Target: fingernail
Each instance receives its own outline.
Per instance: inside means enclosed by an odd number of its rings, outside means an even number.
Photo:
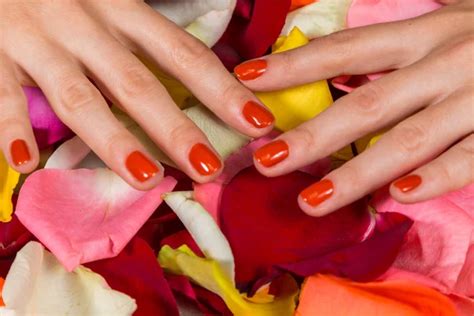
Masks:
[[[243,110],[243,114],[246,120],[250,123],[257,128],[264,128],[270,126],[274,121],[274,117],[271,112],[261,105],[256,102],[252,101],[248,101],[244,106]]]
[[[270,167],[275,165],[283,160],[288,157],[289,153],[289,149],[287,143],[281,140],[278,140],[267,144],[256,150],[254,154],[254,158],[262,165],[266,167]]]
[[[402,178],[394,182],[394,186],[404,193],[411,191],[417,187],[422,183],[422,180],[420,176],[416,175],[409,175],[407,176]]]
[[[253,60],[245,62],[239,65],[234,68],[234,72],[239,80],[252,80],[257,78],[263,74],[266,70],[267,66],[267,62],[263,59],[258,59],[260,60]]]
[[[134,151],[127,157],[126,162],[126,167],[135,178],[140,182],[144,182],[151,178],[159,172],[157,165],[145,156],[145,155],[138,151]]]
[[[11,149],[11,155],[13,163],[17,166],[20,166],[27,163],[31,160],[31,158],[27,145],[25,141],[20,139],[19,139],[12,141],[10,151]]]
[[[193,146],[190,151],[189,155],[189,159],[192,165],[200,174],[204,176],[208,176],[213,174],[221,168],[222,164],[218,156],[205,145],[201,143],[198,143]]]
[[[324,179],[314,184],[303,190],[300,194],[304,202],[314,207],[320,204],[332,196],[334,189],[332,181],[327,179]]]

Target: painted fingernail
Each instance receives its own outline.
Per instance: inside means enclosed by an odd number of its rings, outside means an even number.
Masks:
[[[286,142],[278,140],[267,144],[255,151],[254,156],[257,162],[265,167],[269,167],[273,166],[287,158],[289,154],[289,148]]]
[[[138,151],[134,151],[127,157],[126,162],[126,167],[135,178],[140,182],[144,182],[151,178],[159,172],[159,169],[156,164],[146,157],[145,155]]]
[[[205,145],[201,143],[198,143],[193,146],[190,151],[189,155],[189,159],[192,165],[200,174],[204,176],[208,176],[213,174],[221,168],[222,164],[218,156]]]
[[[274,117],[271,112],[261,105],[256,102],[252,101],[248,101],[244,106],[243,110],[243,114],[246,120],[250,123],[257,128],[264,128],[270,126],[274,121]]]
[[[17,166],[20,166],[27,163],[31,160],[31,157],[29,152],[28,147],[25,141],[21,139],[15,139],[11,144],[10,151],[11,149],[11,155],[13,163]]]
[[[394,186],[404,193],[414,190],[417,187],[422,183],[422,180],[420,176],[416,175],[409,175],[407,176],[397,180],[394,182]]]
[[[257,78],[263,74],[266,70],[267,68],[267,64],[266,60],[262,59],[258,59],[260,60],[253,60],[245,62],[239,65],[234,68],[234,72],[239,80],[252,80]]]
[[[327,179],[324,179],[314,184],[303,190],[300,194],[304,202],[314,207],[320,204],[332,196],[334,189],[332,181]]]

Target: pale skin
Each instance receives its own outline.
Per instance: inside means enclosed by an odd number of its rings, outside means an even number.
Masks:
[[[474,181],[474,68],[474,0],[450,1],[450,5],[435,12],[415,19],[348,30],[314,40],[305,47],[279,54],[263,57],[267,63],[266,71],[257,78],[239,82],[222,65],[209,49],[141,1],[86,1],[24,1],[0,0],[0,148],[14,169],[23,173],[31,172],[38,165],[39,155],[28,117],[25,97],[21,85],[37,85],[43,90],[59,118],[84,140],[105,163],[131,185],[142,190],[151,189],[161,181],[163,168],[146,181],[137,181],[123,163],[130,152],[139,151],[152,160],[141,144],[112,115],[101,93],[124,109],[175,162],[180,168],[197,182],[213,181],[223,167],[210,175],[202,175],[194,169],[188,158],[190,148],[198,142],[212,148],[202,132],[181,113],[159,82],[135,55],[145,56],[163,70],[181,81],[213,112],[236,130],[251,137],[261,137],[272,129],[271,125],[259,128],[249,123],[241,112],[247,101],[259,102],[250,90],[268,91],[334,77],[343,74],[362,74],[395,70],[382,78],[361,87],[339,100],[319,116],[278,137],[289,145],[289,156],[274,166],[265,167],[255,160],[256,168],[265,176],[277,176],[290,172],[327,156],[360,137],[386,127],[393,127],[372,147],[324,177],[332,182],[334,188],[331,196],[316,206],[311,206],[299,197],[300,207],[310,215],[319,216],[329,213],[407,174],[415,174],[422,179],[421,185],[405,193],[392,184],[389,193],[402,204],[422,201],[462,187]],[[11,143],[17,139],[25,140],[32,158],[19,166],[15,164],[11,155]]]

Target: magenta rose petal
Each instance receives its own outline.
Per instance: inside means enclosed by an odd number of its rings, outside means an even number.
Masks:
[[[35,87],[23,87],[23,90],[27,99],[30,119],[36,140],[40,149],[46,148],[58,142],[72,137],[75,134],[59,119],[50,106],[48,101],[40,89]]]
[[[147,243],[139,238],[134,238],[123,250],[118,256],[112,258],[89,263],[86,266],[105,278],[107,282],[113,289],[127,294],[136,300],[138,308],[135,312],[133,316],[168,316],[179,315],[177,304],[162,270],[157,261],[154,253]]]

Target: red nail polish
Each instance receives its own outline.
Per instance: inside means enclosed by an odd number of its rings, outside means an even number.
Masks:
[[[267,68],[267,64],[266,60],[262,59],[258,60],[253,60],[245,62],[239,65],[234,68],[234,73],[236,74],[237,78],[244,81],[248,80],[252,80],[257,78],[263,74],[266,70]]]
[[[422,183],[422,180],[420,176],[416,175],[409,175],[407,176],[397,180],[393,183],[394,186],[404,193],[414,190],[417,187]]]
[[[244,116],[247,121],[257,128],[264,128],[270,126],[274,121],[274,117],[270,111],[269,111],[263,106],[253,101],[248,101],[244,106],[242,111]]]
[[[304,202],[314,207],[320,204],[332,196],[334,189],[332,181],[327,179],[324,179],[316,183],[303,190],[300,194]]]
[[[17,139],[12,142],[10,147],[11,155],[13,163],[17,166],[20,166],[27,163],[31,160],[31,157],[29,152],[28,147],[25,141],[20,139]]]
[[[195,169],[199,173],[204,176],[208,176],[213,174],[221,168],[222,164],[218,156],[205,145],[201,143],[198,143],[193,146],[190,151],[189,155],[189,159],[192,165]]]
[[[159,172],[157,165],[145,156],[145,155],[138,151],[134,151],[127,157],[126,162],[126,167],[135,178],[140,182],[144,182],[151,178]]]
[[[267,144],[255,151],[254,156],[257,162],[266,167],[270,167],[273,166],[287,158],[289,154],[289,148],[286,142],[278,140]]]

